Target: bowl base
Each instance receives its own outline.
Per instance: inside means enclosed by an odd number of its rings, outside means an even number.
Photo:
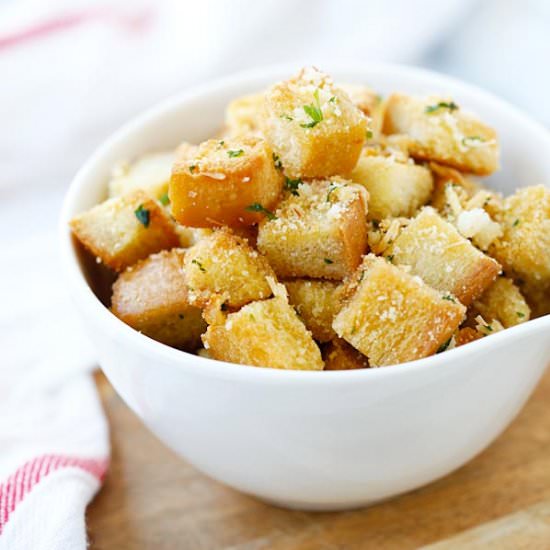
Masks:
[[[308,512],[329,512],[350,511],[371,506],[388,499],[354,501],[350,502],[322,502],[318,503],[303,501],[285,500],[281,500],[258,497],[261,501],[273,506],[280,508]]]

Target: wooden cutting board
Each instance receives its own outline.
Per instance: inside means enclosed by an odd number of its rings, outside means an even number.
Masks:
[[[550,369],[523,411],[507,431],[487,450],[460,470],[424,488],[375,506],[357,511],[334,513],[305,513],[274,508],[231,490],[207,478],[163,446],[141,423],[116,394],[102,374],[95,377],[111,424],[112,463],[103,488],[89,508],[87,518],[91,550],[121,549],[248,550],[387,549],[406,549],[428,546],[434,550],[462,549],[550,549]]]

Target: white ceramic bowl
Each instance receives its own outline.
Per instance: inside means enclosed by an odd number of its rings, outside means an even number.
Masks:
[[[488,446],[516,416],[541,376],[550,358],[550,316],[542,317],[443,354],[389,368],[321,373],[263,369],[213,361],[172,349],[142,335],[122,323],[101,304],[89,286],[66,224],[71,217],[105,198],[107,176],[115,161],[174,146],[183,140],[198,142],[214,134],[222,124],[224,107],[233,97],[256,91],[293,73],[296,67],[278,68],[240,75],[191,90],[157,106],[121,129],[94,154],[73,180],[61,215],[61,236],[65,271],[70,289],[96,350],[100,365],[120,395],[162,441],[209,476],[239,490],[280,505],[306,509],[332,510],[362,506],[417,488],[458,468]],[[500,132],[503,170],[491,179],[495,187],[507,193],[519,186],[550,181],[550,135],[540,126],[496,97],[447,77],[422,70],[390,65],[325,67],[337,81],[367,83],[384,94],[397,90],[413,93],[449,92],[459,104],[478,113]]]

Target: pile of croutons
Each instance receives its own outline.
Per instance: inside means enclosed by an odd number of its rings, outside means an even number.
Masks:
[[[340,370],[392,365],[430,356],[550,312],[550,189],[541,185],[523,188],[506,198],[482,186],[478,178],[499,169],[499,147],[496,132],[446,96],[416,97],[395,93],[384,99],[364,85],[335,85],[330,77],[314,68],[305,68],[292,78],[255,95],[238,98],[227,107],[224,131],[199,145],[183,144],[174,152],[153,154],[115,168],[109,184],[110,199],[75,217],[70,224],[77,239],[101,263],[119,274],[112,287],[111,312],[131,327],[164,344],[224,361],[272,368],[310,370]]]

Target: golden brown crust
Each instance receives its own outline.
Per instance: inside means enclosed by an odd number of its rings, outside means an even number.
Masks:
[[[224,323],[210,325],[202,338],[205,347],[211,356],[216,359],[240,364],[281,369],[308,370],[323,370],[323,363],[320,352],[310,333],[299,319],[295,311],[281,295],[267,300],[253,302],[241,308],[238,312],[229,314]]]
[[[424,284],[419,277],[414,277],[383,259],[368,254],[358,270],[358,275],[351,284],[353,293],[333,322],[333,327],[338,335],[368,357],[370,366],[380,366],[396,364],[432,355],[452,336],[464,317],[465,307],[459,303],[446,299],[438,292]]]
[[[428,97],[415,97],[395,93],[389,97],[386,109],[383,132],[387,134],[406,134],[411,138],[410,152],[413,157],[425,160],[431,160],[454,167],[462,171],[483,175],[491,175],[499,166],[499,147],[495,131],[461,109],[449,99],[434,96]],[[446,108],[450,104],[453,108]]]
[[[305,68],[288,81],[277,83],[266,92],[266,109],[265,134],[273,149],[280,158],[287,176],[292,177],[319,178],[349,174],[356,162],[366,138],[367,120],[364,115],[352,102],[344,91],[334,86],[332,79],[314,68]]]
[[[174,165],[169,187],[172,214],[181,224],[193,227],[216,227],[224,225],[239,227],[256,224],[266,216],[265,211],[254,209],[254,205],[267,210],[272,209],[278,201],[283,183],[282,171],[276,168],[272,151],[262,138],[251,136],[242,136],[238,138],[219,140],[208,140],[195,149],[184,151]]]
[[[73,232],[86,248],[106,265],[119,272],[155,252],[179,246],[180,240],[173,223],[163,208],[143,191],[137,190],[123,196],[112,198],[73,218],[70,223]],[[138,210],[142,214],[140,220]]]
[[[326,342],[336,337],[332,324],[335,316],[341,307],[341,287],[338,283],[330,281],[299,279],[284,282],[288,292],[290,304],[294,306],[299,315],[316,340],[320,342]]]
[[[495,279],[500,271],[500,265],[494,260],[477,249],[450,224],[444,220],[431,207],[426,207],[408,226],[404,228],[392,244],[383,252],[394,264],[410,266],[411,273],[419,276],[428,284],[441,291],[450,293],[467,306],[484,291]]]
[[[366,195],[365,189],[341,178],[332,178],[328,180],[316,180],[302,184],[282,201],[275,212],[276,219],[265,220],[260,224],[258,238],[258,249],[265,254],[277,275],[282,278],[305,277],[335,279],[342,279],[356,268],[366,248]]]
[[[464,327],[459,329],[455,335],[455,347],[459,347],[474,341],[483,337],[483,334],[474,328],[472,327]]]
[[[130,326],[152,338],[165,344],[188,350],[195,350],[200,344],[200,336],[206,328],[199,309],[191,305],[189,300],[183,272],[184,252],[181,248],[155,254],[129,268],[120,275],[113,286],[112,305],[111,310],[117,317]]]
[[[238,308],[252,301],[268,298],[272,293],[269,283],[268,278],[275,280],[275,275],[264,256],[252,248],[246,239],[237,236],[228,229],[214,230],[211,235],[204,238],[188,250],[185,259],[185,277],[189,290],[191,302],[201,307],[205,307],[215,294],[222,296],[228,308]]]
[[[225,122],[226,136],[233,137],[245,135],[262,135],[262,130],[264,117],[265,101],[265,93],[258,93],[238,97],[229,103],[225,112]]]
[[[322,354],[325,365],[324,370],[330,371],[333,370],[351,370],[365,368],[369,368],[368,359],[344,340],[339,338],[336,338],[324,345]]]

